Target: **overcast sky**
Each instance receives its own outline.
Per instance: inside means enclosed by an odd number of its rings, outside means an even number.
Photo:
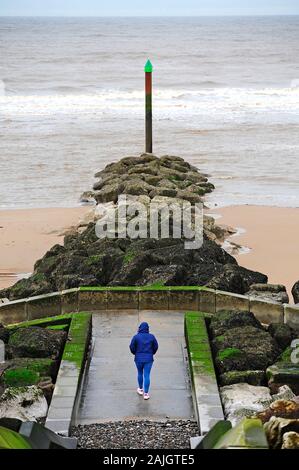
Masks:
[[[0,16],[47,16],[159,16],[163,15],[170,16],[219,15],[290,15],[299,14],[299,0],[147,0],[149,1],[141,0],[0,0]]]

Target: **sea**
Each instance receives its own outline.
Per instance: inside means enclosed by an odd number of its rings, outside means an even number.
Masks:
[[[28,18],[0,17],[0,209],[78,206],[81,192],[92,188],[95,173],[109,163],[125,156],[138,155],[144,151],[144,65],[149,57],[153,64],[153,153],[159,156],[167,154],[181,156],[209,175],[216,188],[206,201],[210,207],[243,204],[272,205],[286,207],[299,207],[299,16],[282,17],[86,18]]]

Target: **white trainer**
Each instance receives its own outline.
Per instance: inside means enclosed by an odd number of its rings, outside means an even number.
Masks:
[[[143,398],[144,396],[144,400],[148,400],[150,397],[149,393],[144,393]]]
[[[138,388],[137,390],[137,394],[139,395],[143,395],[144,392],[143,389]]]

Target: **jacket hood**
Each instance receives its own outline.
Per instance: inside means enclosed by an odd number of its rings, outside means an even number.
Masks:
[[[139,327],[138,330],[139,333],[149,333],[149,326],[147,322],[142,322]]]

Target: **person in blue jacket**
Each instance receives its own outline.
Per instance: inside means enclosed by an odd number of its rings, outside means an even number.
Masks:
[[[144,396],[145,401],[149,399],[150,375],[151,370],[154,360],[153,356],[155,355],[158,349],[158,342],[153,334],[149,333],[149,327],[148,323],[144,322],[139,325],[138,333],[132,338],[130,345],[130,350],[133,355],[135,355],[135,361],[138,372],[138,386],[137,393]]]

